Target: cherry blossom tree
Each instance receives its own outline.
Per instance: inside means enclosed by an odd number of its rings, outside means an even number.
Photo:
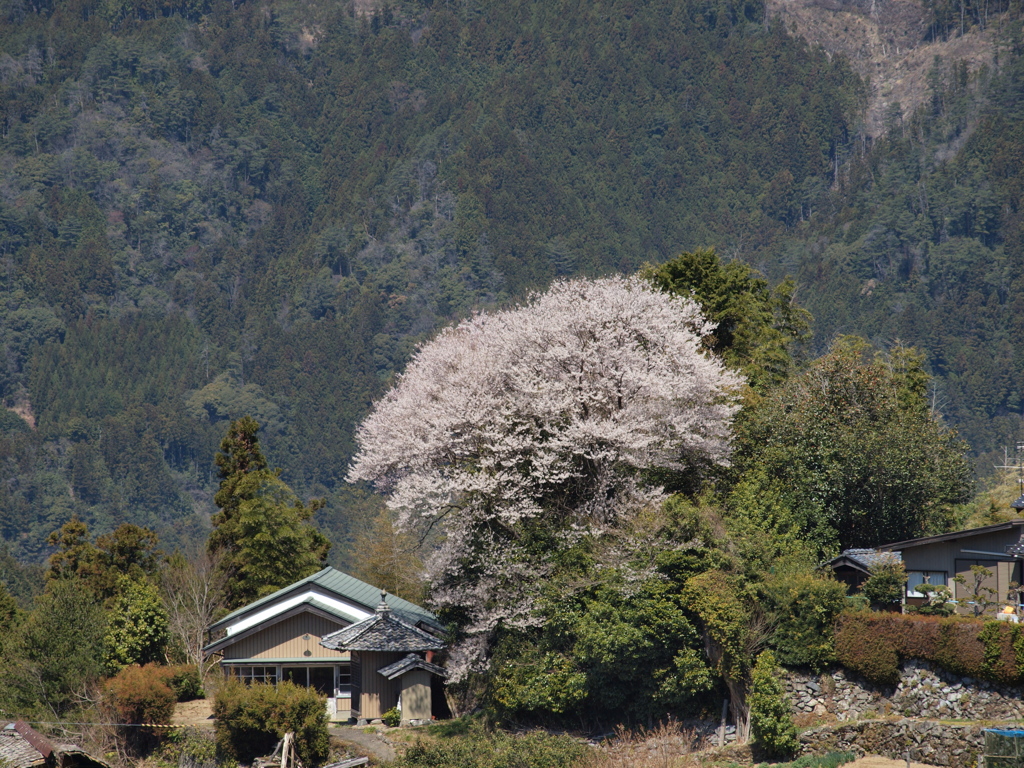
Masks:
[[[499,627],[526,628],[540,621],[533,611],[535,598],[562,553],[584,539],[610,529],[635,510],[660,499],[659,472],[684,472],[704,463],[726,461],[739,378],[706,352],[700,340],[714,330],[691,299],[659,293],[637,278],[562,281],[516,308],[478,315],[444,331],[420,348],[395,386],[375,407],[357,432],[359,446],[349,481],[370,481],[385,494],[402,528],[444,534],[427,562],[432,605],[453,619],[463,632],[449,663],[455,679],[484,667],[491,638]]]

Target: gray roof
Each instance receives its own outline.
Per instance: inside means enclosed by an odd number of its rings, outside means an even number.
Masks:
[[[37,765],[44,765],[48,756],[43,754],[29,743],[15,728],[13,723],[0,730],[0,765],[9,766],[13,768],[26,768]]]
[[[902,562],[901,552],[892,552],[871,548],[853,548],[845,550],[831,560],[824,563],[819,567],[829,567],[835,569],[844,565],[867,573],[877,565],[889,562]]]
[[[76,744],[52,742],[22,721],[7,723],[0,728],[0,765],[10,768],[31,768],[48,765],[89,766],[96,768],[110,768],[105,762],[89,755]],[[50,760],[54,754],[58,755],[55,760]]]
[[[426,661],[414,653],[410,653],[405,657],[397,661],[378,670],[378,673],[390,680],[392,680],[406,673],[415,669],[421,669],[441,677],[447,677],[447,672],[444,668]]]
[[[321,639],[320,644],[327,648],[340,651],[367,651],[400,652],[439,650],[444,647],[444,643],[429,633],[418,628],[401,618],[392,611],[386,598],[391,596],[381,592],[381,601],[378,605],[374,616],[325,636]]]
[[[840,557],[844,556],[849,559],[856,562],[866,568],[870,569],[876,566],[896,562],[902,562],[901,552],[886,552],[871,548],[855,548],[846,550],[841,553]]]
[[[371,611],[379,600],[380,590],[373,586],[331,567],[327,567],[316,573],[276,592],[247,605],[229,614],[211,625],[210,630],[214,631],[256,609],[309,586],[314,585],[363,606]],[[404,599],[388,594],[386,599],[390,608],[412,624],[424,623],[439,629],[443,628],[437,618],[429,611]]]
[[[1003,531],[1008,531],[1014,529],[1024,529],[1024,520],[1019,518],[1003,522],[975,528],[956,531],[897,542],[878,545],[878,549],[888,551],[899,550],[941,542],[963,539]]]

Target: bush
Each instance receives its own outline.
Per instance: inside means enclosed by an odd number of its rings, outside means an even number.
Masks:
[[[790,706],[786,699],[782,685],[778,678],[779,672],[773,653],[767,650],[758,656],[752,675],[752,685],[749,699],[751,732],[756,746],[769,758],[789,757],[795,753],[799,744]]]
[[[581,763],[588,756],[590,748],[573,738],[563,735],[553,735],[539,731],[518,735],[512,735],[502,731],[487,731],[479,722],[471,722],[470,727],[457,735],[447,735],[451,732],[431,726],[430,735],[437,737],[435,741],[418,743],[409,747],[402,758],[391,764],[393,768],[567,768]]]
[[[188,701],[203,698],[205,694],[202,685],[202,680],[198,668],[194,665],[182,665],[168,668],[172,671],[170,684],[176,695],[179,702]]]
[[[327,727],[326,699],[311,689],[284,682],[277,685],[257,684],[247,686],[236,680],[232,680],[222,687],[215,697],[213,708],[218,754],[221,760],[232,760],[242,763],[251,763],[256,757],[268,754],[287,731],[295,732],[299,758],[307,768],[316,768],[327,761],[329,750],[329,738]]]
[[[861,592],[872,604],[887,607],[898,606],[903,600],[904,590],[907,580],[907,576],[904,564],[892,555],[892,559],[878,563],[871,568],[870,575],[861,587]]]
[[[401,712],[396,708],[391,708],[384,713],[381,718],[383,724],[389,727],[398,727],[401,723]]]
[[[765,582],[763,595],[769,611],[776,622],[776,630],[771,642],[781,663],[791,666],[808,666],[819,671],[835,662],[835,618],[843,611],[846,601],[846,586],[832,578],[823,578],[817,575],[800,573],[770,579]]]
[[[214,740],[207,734],[197,728],[175,729],[169,733],[158,754],[157,764],[182,768],[217,768],[216,747]]]
[[[118,723],[125,724],[169,724],[177,698],[170,684],[171,674],[169,668],[148,663],[145,667],[133,666],[125,667],[106,683],[106,701]]]

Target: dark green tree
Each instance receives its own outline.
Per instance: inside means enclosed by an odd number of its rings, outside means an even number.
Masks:
[[[747,507],[733,512],[761,520],[765,535],[796,533],[822,554],[849,547],[868,546],[910,538],[956,525],[956,506],[968,500],[973,481],[964,443],[930,410],[927,394],[928,377],[921,357],[915,350],[897,347],[886,353],[875,352],[865,341],[851,336],[838,339],[827,354],[759,403],[748,408],[737,424],[736,466],[741,470]],[[762,500],[772,508],[761,509]]]
[[[119,581],[123,576],[138,580],[154,580],[162,557],[158,544],[158,536],[147,528],[127,523],[121,525],[111,533],[99,536],[94,543],[90,540],[89,527],[75,515],[69,522],[50,535],[48,543],[58,549],[49,557],[46,581],[74,578],[101,600],[111,601],[117,593]]]
[[[47,590],[4,651],[5,683],[1,697],[16,711],[25,712],[39,711],[59,716],[81,704],[83,694],[101,678],[106,622],[103,609],[90,589],[84,588],[79,580],[73,578],[50,581]]]
[[[764,651],[758,657],[752,672],[750,700],[750,716],[751,734],[756,745],[767,757],[777,759],[791,757],[799,747],[799,743],[790,705],[785,696],[774,654],[770,651]]]
[[[762,390],[782,382],[788,374],[793,360],[794,347],[810,336],[810,314],[794,303],[795,284],[789,278],[772,289],[765,278],[747,264],[737,260],[723,263],[713,249],[699,249],[693,252],[683,253],[662,265],[646,267],[641,273],[656,286],[667,292],[692,297],[701,305],[705,315],[717,325],[712,337],[707,340],[708,346],[728,363],[743,372],[755,389]]]
[[[331,544],[311,523],[312,515],[324,505],[320,499],[304,505],[280,478],[278,470],[268,469],[258,442],[258,424],[249,417],[233,422],[216,459],[222,478],[215,500],[221,511],[213,517],[214,526],[208,542],[208,552],[219,559],[219,568],[224,577],[228,609],[234,609],[313,573],[322,567]]]
[[[248,415],[232,421],[216,455],[214,461],[220,476],[219,488],[214,496],[214,501],[220,511],[211,518],[213,527],[207,545],[208,551],[212,554],[233,544],[232,534],[233,520],[246,496],[239,488],[247,474],[266,472],[269,467],[260,447],[258,438],[259,424]]]

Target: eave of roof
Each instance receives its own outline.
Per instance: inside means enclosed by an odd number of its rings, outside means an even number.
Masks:
[[[309,585],[315,585],[364,607],[372,612],[379,599],[379,589],[329,566],[320,571],[280,590],[234,611],[211,625],[209,631],[215,631],[235,621],[256,609],[267,605]],[[389,606],[397,613],[416,623],[422,622],[438,629],[444,629],[436,617],[430,612],[420,606],[388,593],[386,600]]]
[[[353,623],[351,618],[337,611],[328,603],[317,599],[316,594],[310,593],[299,603],[271,617],[265,619],[242,631],[227,635],[209,644],[202,649],[206,655],[217,652],[275,624],[288,619],[304,611],[308,613],[318,613],[331,617],[339,622]]]
[[[1017,519],[987,526],[957,531],[892,543],[877,545],[877,549],[885,551],[900,550],[935,543],[960,539],[1017,528],[1024,528],[1024,519]]]

